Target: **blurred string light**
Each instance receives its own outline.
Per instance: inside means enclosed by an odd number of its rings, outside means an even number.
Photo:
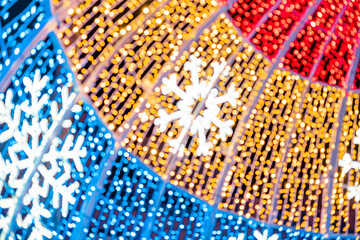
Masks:
[[[286,47],[292,34],[295,34],[298,30],[297,38],[290,43],[290,48],[284,56],[280,56],[282,64],[288,70],[292,70],[306,77],[311,77],[313,81],[322,81],[329,84],[347,88],[346,77],[355,58],[355,50],[358,46],[360,23],[358,18],[360,7],[359,3],[355,1],[339,0],[307,1],[300,1],[286,0],[278,1],[275,5],[275,1],[248,1],[240,0],[233,3],[229,13],[233,18],[235,25],[239,27],[244,35],[256,45],[258,49],[262,50],[265,56],[268,56],[274,60],[281,49]],[[355,84],[350,86],[358,88],[357,78],[355,78]],[[261,21],[262,17],[267,16],[264,22]]]
[[[98,122],[95,110],[81,100],[77,100],[70,118],[63,123],[56,140],[58,149],[70,147],[66,136],[70,135],[89,150],[81,159],[84,171],[75,171],[80,164],[73,162],[70,181],[80,184],[69,207],[70,215],[52,219],[46,223],[52,234],[62,239],[79,236],[79,228],[84,237],[93,238],[97,236],[129,239],[141,236],[153,238],[204,238],[212,234],[215,239],[225,239],[236,236],[251,239],[321,239],[325,228],[329,174],[331,170],[330,162],[341,102],[345,94],[341,90],[309,82],[285,71],[277,70],[267,79],[269,62],[238,34],[225,14],[221,14],[195,38],[195,34],[217,9],[216,1],[147,1],[89,1],[72,3],[61,23],[57,36],[63,41],[74,72],[110,130],[116,133],[121,139],[117,144],[140,157],[144,165],[124,150],[120,150],[114,162],[105,162],[114,151],[111,134]],[[341,1],[324,1],[314,7],[313,2],[238,1],[234,15],[244,19],[234,24],[251,23],[242,30],[246,35],[269,39],[280,30],[272,28],[282,24],[285,28],[274,43],[266,46],[253,42],[259,48],[274,56],[303,14],[309,9],[316,10],[304,27],[310,31],[299,31],[307,40],[297,40],[290,45],[288,67],[302,74],[331,84],[345,87],[345,79],[356,47],[357,27],[352,21],[357,5]],[[212,62],[227,62],[226,76],[220,76],[213,84],[222,97],[232,86],[240,94],[235,107],[227,102],[220,106],[219,117],[232,121],[231,134],[224,140],[220,132],[212,126],[206,133],[206,140],[211,144],[207,156],[198,156],[199,138],[193,133],[184,138],[184,152],[173,154],[166,142],[181,133],[179,124],[169,123],[162,133],[154,122],[159,109],[176,110],[179,99],[175,94],[161,94],[160,77],[163,72],[176,74],[178,87],[184,89],[192,76],[184,68],[191,55],[203,59],[200,77],[210,81],[213,75]],[[67,68],[62,50],[52,41],[42,40],[12,78],[12,86],[16,93],[15,102],[25,101],[30,94],[23,90],[23,76],[32,76],[36,66],[51,79],[42,91],[54,97],[65,86],[73,91],[73,76]],[[352,217],[357,205],[348,211],[346,203],[341,226],[346,225],[340,232],[337,227],[335,232],[355,233],[356,220]],[[249,220],[239,216],[231,217],[211,206],[219,197],[221,202],[219,207],[260,221]],[[52,198],[47,198],[44,203],[53,217],[57,215]],[[20,227],[14,227],[17,238],[29,236],[30,232]],[[202,114],[206,100],[199,98],[199,105],[193,109]],[[23,217],[28,214],[31,206],[25,204],[20,211]],[[12,197],[5,180],[1,182],[7,189],[1,198]],[[51,106],[40,117],[51,119]],[[268,10],[275,10],[264,23],[262,17]],[[311,56],[305,46],[319,48]],[[357,186],[356,177],[354,185],[340,185],[347,190]],[[346,202],[346,197],[334,195],[333,199]],[[251,109],[252,102],[259,93],[259,101]],[[334,50],[339,61],[333,62],[331,57]],[[259,222],[261,221],[292,227],[288,228]],[[347,194],[348,199],[357,200],[355,194]],[[216,225],[212,226],[209,220],[215,215]],[[333,66],[334,71],[324,75],[328,70],[326,66]],[[358,171],[352,168],[345,176]],[[349,27],[352,39],[345,33]],[[10,145],[1,148],[2,155]],[[56,9],[60,9],[60,3],[55,1]],[[225,182],[218,182],[225,175]],[[345,224],[351,216],[350,225]],[[339,11],[344,4],[346,10]],[[237,231],[227,231],[233,227]],[[148,165],[157,172],[149,170]]]
[[[18,70],[11,77],[7,92],[0,95],[1,112],[0,117],[1,126],[0,137],[1,141],[0,156],[0,183],[1,195],[0,200],[1,238],[27,238],[34,239],[51,238],[56,236],[62,239],[62,234],[69,235],[70,231],[66,230],[72,221],[78,222],[77,218],[82,202],[86,199],[87,189],[92,178],[99,175],[96,171],[102,158],[109,152],[108,147],[114,144],[111,135],[105,128],[98,125],[99,121],[93,109],[79,100],[74,104],[76,93],[73,82],[74,78],[66,64],[64,53],[61,49],[53,33],[48,35],[30,51],[30,55],[18,66]]]
[[[339,161],[338,165],[335,169],[335,176],[333,182],[333,188],[331,198],[332,207],[331,216],[331,225],[330,230],[336,233],[357,234],[360,232],[359,221],[360,223],[360,217],[358,209],[360,205],[359,200],[359,163],[359,144],[358,140],[359,122],[359,94],[351,91],[344,105],[343,105],[346,109],[340,136],[339,155],[338,153]]]
[[[50,11],[49,2],[42,0],[27,1],[26,3],[14,0],[4,0],[0,2],[0,14],[1,18],[0,31],[0,79],[4,77],[6,73],[14,62],[19,58],[22,52],[28,45],[27,41],[31,40],[47,22],[50,16]]]
[[[162,95],[160,85],[150,95],[143,111],[138,113],[138,118],[133,121],[130,126],[131,131],[121,143],[121,146],[143,158],[145,163],[153,166],[155,171],[167,178],[166,169],[170,170],[170,177],[173,184],[185,187],[191,192],[199,196],[203,196],[206,200],[213,201],[215,189],[217,185],[217,178],[224,165],[225,150],[221,152],[221,146],[229,144],[229,139],[222,140],[218,129],[214,126],[205,132],[207,141],[212,143],[208,156],[196,156],[199,144],[197,135],[188,134],[183,141],[185,145],[182,153],[173,154],[168,143],[171,139],[175,139],[180,135],[182,128],[178,123],[168,124],[163,132],[154,123],[158,111],[163,108],[167,109],[168,114],[172,114],[177,111],[178,96],[171,93],[167,96]],[[242,107],[234,107],[227,103],[221,105],[221,113],[219,117],[233,121],[232,131],[234,131],[241,118],[241,113],[245,112],[261,82],[266,76],[266,72],[270,63],[259,54],[248,43],[242,43],[242,38],[238,36],[231,22],[224,15],[220,15],[218,19],[210,27],[205,29],[198,39],[190,44],[189,50],[184,52],[173,68],[170,74],[176,74],[179,88],[184,89],[191,85],[191,74],[184,68],[191,55],[203,58],[202,69],[199,75],[204,80],[210,81],[214,71],[208,61],[228,61],[228,76],[220,76],[218,81],[214,83],[214,87],[218,89],[222,97],[233,84],[237,91],[242,93],[241,97],[237,100],[237,104]],[[200,99],[194,112],[202,114],[205,110],[205,99]],[[169,168],[171,156],[174,156],[174,165]],[[233,54],[238,49],[239,53]]]

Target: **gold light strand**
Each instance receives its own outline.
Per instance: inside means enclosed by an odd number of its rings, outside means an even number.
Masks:
[[[348,194],[349,196],[348,186],[357,186],[360,182],[360,168],[352,168],[347,173],[342,176],[342,167],[337,166],[333,182],[333,189],[331,201],[332,206],[331,217],[331,223],[330,230],[336,233],[347,234],[360,234],[360,213],[358,209],[360,208],[360,203],[355,201],[354,198],[349,199]],[[360,146],[354,143],[354,139],[356,136],[356,132],[359,128],[359,113],[360,97],[358,93],[350,92],[346,104],[346,112],[343,123],[339,149],[338,160],[342,159],[346,153],[349,153],[353,161],[360,162],[360,154],[359,156]]]
[[[177,123],[172,124],[163,134],[159,131],[158,127],[154,126],[154,121],[157,116],[159,109],[165,109],[170,113],[177,110],[176,102],[180,98],[172,93],[166,96],[162,95],[159,86],[155,91],[152,97],[148,98],[145,110],[138,114],[139,119],[135,120],[131,127],[133,130],[121,144],[127,146],[127,150],[131,151],[144,158],[144,163],[152,165],[157,172],[164,173],[167,165],[167,161],[171,158],[172,154],[170,154],[168,142],[178,136],[181,130]],[[243,39],[236,35],[231,22],[225,15],[221,15],[217,21],[209,28],[204,30],[198,41],[192,43],[187,52],[186,50],[183,54],[172,68],[177,72],[179,84],[180,88],[184,89],[186,85],[190,84],[191,74],[183,68],[186,61],[188,61],[190,55],[194,55],[203,59],[203,65],[205,66],[200,74],[202,78],[209,79],[213,70],[209,63],[217,61],[224,61],[237,50]],[[177,185],[184,185],[184,183],[174,182]],[[187,156],[190,152],[186,149]],[[173,177],[176,174],[171,173]]]
[[[344,92],[333,87],[327,86],[324,87],[317,83],[311,85],[308,93],[306,94],[304,103],[300,112],[296,120],[296,128],[291,137],[291,143],[288,148],[288,152],[286,158],[286,165],[283,169],[283,174],[280,179],[280,191],[277,197],[278,204],[276,209],[279,213],[280,218],[276,218],[274,221],[280,225],[292,226],[299,230],[301,228],[307,231],[319,232],[323,233],[326,227],[327,211],[327,207],[329,203],[328,194],[328,174],[332,167],[330,163],[330,155],[335,146],[332,141],[335,137],[336,129],[338,126],[337,120],[339,112],[341,100],[344,96]]]
[[[85,79],[95,68],[99,63],[108,61],[114,51],[114,45],[126,35],[130,31],[138,27],[143,25],[145,17],[152,12],[163,0],[131,0],[127,1],[114,0],[101,1],[97,6],[94,1],[86,1],[75,8],[68,9],[68,16],[62,26],[64,30],[58,33],[58,37],[62,38],[63,42],[67,48],[67,55],[71,58],[73,65],[72,70],[76,73],[79,80]]]
[[[179,53],[179,46],[183,44],[184,39],[189,38],[195,28],[215,10],[215,6],[204,1],[180,2],[173,0],[167,5],[155,13],[154,17],[146,21],[143,27],[137,29],[136,33],[128,37],[125,43],[113,57],[104,67],[97,80],[90,89],[86,89],[103,117],[104,121],[109,122],[109,129],[121,131],[119,127],[123,121],[127,119],[134,108],[136,113],[136,104],[140,103],[144,85],[151,88],[153,80],[157,79],[159,72],[165,62],[175,59]]]
[[[278,183],[278,172],[282,168],[283,164],[281,160],[285,152],[285,144],[289,138],[297,114],[300,110],[300,103],[308,81],[301,80],[298,76],[292,75],[287,71],[276,70],[268,80],[257,104],[254,109],[250,110],[250,117],[248,121],[244,123],[240,132],[234,158],[234,162],[226,176],[224,184],[222,188],[222,201],[219,205],[219,209],[228,209],[248,218],[252,217],[263,221],[267,221],[272,210],[272,197],[274,194],[275,187]]]

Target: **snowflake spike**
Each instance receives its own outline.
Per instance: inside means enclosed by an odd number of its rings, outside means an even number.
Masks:
[[[41,79],[39,83],[39,88],[40,90],[44,89],[44,88],[46,85],[50,80],[50,78],[46,75],[44,75]]]
[[[3,198],[5,199],[0,199],[0,208],[2,208],[6,209],[10,208],[14,205],[14,201],[15,202],[13,198]]]
[[[201,70],[200,65],[201,67],[202,61],[202,59],[201,58],[197,58],[195,55],[191,55],[190,57],[190,61],[187,61],[184,66],[185,70],[190,71],[191,73],[191,81],[193,84],[193,89],[198,91],[201,89],[198,89],[200,81],[199,80],[199,74]]]
[[[13,133],[11,129],[9,129],[1,133],[0,134],[0,143],[3,143],[9,140],[13,135]]]
[[[6,93],[5,102],[5,107],[9,109],[12,109],[13,107],[13,93],[12,89],[8,89]]]
[[[244,240],[245,236],[244,232],[243,234],[242,232],[241,235],[240,233],[237,239],[238,240]]]
[[[48,119],[42,119],[40,122],[40,128],[42,132],[42,133],[46,133],[49,129],[49,124]]]
[[[63,146],[61,150],[62,154],[65,151],[69,151],[69,148],[70,150],[72,144],[73,144],[74,139],[74,135],[71,134],[67,136],[64,143],[63,142]]]
[[[24,77],[23,79],[23,83],[25,87],[25,89],[26,89],[31,93],[33,90],[33,81],[28,77]]]
[[[162,132],[164,132],[165,131],[168,124],[171,120],[171,116],[170,115],[166,113],[166,111],[162,109],[161,108],[158,112],[159,117],[155,119],[154,124],[157,126],[159,126],[159,130]]]
[[[348,189],[349,193],[348,191],[348,199],[350,199],[354,198],[356,203],[360,201],[360,185],[356,185],[358,186],[349,186]]]
[[[61,90],[61,97],[65,103],[68,99],[69,97],[69,92],[67,87],[65,86],[63,86]]]
[[[3,123],[4,122],[3,118],[4,120],[4,115],[6,115],[6,112],[7,110],[3,101],[1,99],[0,101],[0,123]]]
[[[213,65],[213,70],[214,72],[211,78],[209,83],[206,86],[205,90],[201,92],[201,96],[204,97],[206,97],[212,88],[214,84],[219,77],[222,73],[227,64],[226,61],[222,61],[220,65],[218,62],[214,62]]]
[[[71,108],[71,112],[76,113],[78,113],[82,111],[82,107],[80,105],[76,104]]]
[[[359,128],[356,132],[356,136],[354,138],[354,144],[359,145],[360,143],[360,130]]]
[[[33,116],[34,115],[41,111],[42,108],[43,110],[43,108],[47,103],[49,101],[50,97],[48,94],[43,94],[39,101],[38,102],[36,106],[35,112],[32,112]]]
[[[272,235],[269,239],[268,236],[268,231],[269,230],[265,229],[263,234],[262,234],[257,230],[255,230],[254,235],[254,237],[258,240],[278,240],[279,236],[276,234]]]
[[[345,153],[344,157],[339,161],[339,166],[344,168],[342,170],[341,176],[344,177],[346,173],[348,173],[352,168],[351,163],[352,165],[352,159],[350,154],[349,153]]]
[[[56,122],[60,120],[59,117],[59,113],[58,106],[56,101],[52,101],[51,106],[50,113],[55,123],[56,120]]]

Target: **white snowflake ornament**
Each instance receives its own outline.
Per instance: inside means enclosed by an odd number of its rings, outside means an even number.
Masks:
[[[360,201],[360,185],[356,185],[358,186],[349,186],[348,189],[349,193],[348,191],[348,199],[350,199],[354,198],[356,203]]]
[[[354,138],[354,144],[359,145],[360,143],[360,130],[359,128],[356,132],[356,136]]]
[[[50,79],[46,76],[40,77],[40,70],[36,70],[33,79],[26,77],[22,79],[25,86],[24,91],[29,93],[30,98],[18,104],[13,104],[14,95],[12,90],[8,90],[5,97],[5,101],[0,100],[0,123],[7,127],[0,134],[0,144],[11,140],[6,156],[0,156],[0,192],[5,182],[15,193],[0,199],[0,208],[6,209],[6,215],[0,221],[0,239],[12,238],[14,234],[10,231],[14,223],[25,229],[32,227],[29,239],[35,239],[52,238],[52,231],[45,226],[42,221],[51,217],[51,213],[41,200],[49,198],[51,193],[53,207],[60,210],[64,218],[68,213],[68,206],[75,203],[74,192],[80,187],[78,182],[67,184],[71,180],[72,162],[75,166],[77,172],[83,172],[83,167],[80,159],[86,156],[86,148],[82,146],[85,138],[80,136],[75,140],[73,135],[67,135],[64,144],[60,147],[58,138],[51,140],[56,130],[64,120],[63,127],[71,127],[72,121],[64,119],[66,112],[71,109],[80,110],[77,106],[72,107],[76,94],[70,93],[67,86],[61,87],[61,98],[62,108],[58,110],[58,104],[55,100],[49,104],[50,96],[42,91]],[[28,206],[31,210],[24,216],[20,212],[23,205]],[[50,107],[50,116],[46,119],[42,113]]]
[[[278,240],[279,236],[276,234],[273,235],[268,238],[268,231],[269,230],[265,229],[263,234],[262,234],[257,230],[255,230],[254,235],[254,237],[258,240]]]
[[[154,124],[158,126],[160,131],[164,132],[169,123],[177,120],[182,129],[178,138],[172,140],[168,143],[172,148],[172,152],[176,152],[183,153],[184,145],[182,142],[188,132],[194,135],[198,135],[199,142],[198,147],[196,152],[198,156],[202,155],[206,156],[210,154],[211,142],[207,142],[206,137],[206,133],[214,124],[219,130],[221,139],[224,140],[233,133],[231,128],[235,123],[231,120],[224,121],[218,118],[221,108],[217,105],[228,102],[235,108],[240,95],[232,84],[225,95],[219,96],[219,92],[214,86],[220,75],[225,75],[229,74],[225,71],[226,61],[219,63],[216,62],[212,64],[213,72],[209,82],[199,79],[199,75],[203,61],[192,54],[189,61],[185,63],[184,68],[191,72],[191,85],[186,85],[183,91],[177,84],[177,78],[176,74],[172,74],[167,78],[162,78],[162,94],[166,95],[172,92],[177,95],[180,99],[176,105],[178,110],[170,114],[161,108],[158,113],[159,117],[155,119]],[[198,101],[203,101],[205,106],[203,115],[193,113],[194,107]]]
[[[360,169],[360,162],[356,161],[353,161],[350,154],[349,153],[345,153],[344,157],[340,160],[339,161],[339,166],[343,168],[342,171],[341,175],[343,176],[347,173],[352,169]]]

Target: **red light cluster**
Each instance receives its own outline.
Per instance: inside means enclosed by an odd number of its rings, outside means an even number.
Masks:
[[[314,81],[321,81],[329,83],[331,85],[337,85],[341,87],[345,87],[345,81],[346,75],[354,58],[354,52],[353,45],[347,42],[342,39],[335,37],[330,42],[327,46],[324,52],[324,56],[322,58],[313,78]]]
[[[285,41],[289,40],[288,36],[290,32],[292,27],[300,20],[300,16],[299,16],[294,12],[293,7],[281,4],[273,13],[269,13],[269,17],[267,21],[260,25],[260,29],[256,29],[256,33],[252,41],[257,47],[259,49],[263,51],[265,56],[269,56],[270,58],[274,58],[277,54],[280,48],[282,48]]]
[[[326,43],[329,39],[329,34],[334,35],[329,32],[333,27],[339,14],[345,6],[344,4],[344,0],[324,0],[318,7],[313,15],[309,17],[309,21],[296,37],[298,37],[294,42],[290,44],[291,48],[285,56],[284,65],[289,71],[291,69],[299,73],[304,76],[309,77],[310,74],[313,68],[317,63]],[[344,64],[347,60],[342,60],[332,59],[338,56],[348,56],[348,54],[342,53],[338,55],[331,56],[331,52],[337,52],[336,47],[344,46],[335,40],[326,48],[326,52],[322,59],[314,79],[325,81],[331,81],[331,84],[345,84],[341,82],[345,79],[340,79],[334,80],[333,77],[340,75],[345,75],[349,68],[342,64]],[[332,73],[325,73],[324,71],[330,70],[330,66],[326,66],[328,65],[340,67],[337,70],[331,69]],[[331,78],[328,74],[332,76]]]
[[[328,38],[324,31],[314,26],[308,24],[297,34],[297,40],[291,43],[290,44],[291,49],[287,52],[283,60],[285,68],[288,70],[292,69],[294,71],[304,76],[308,77],[315,62],[316,65],[318,58],[322,52],[325,45],[325,43]]]
[[[358,3],[348,2],[348,5],[342,17],[339,21],[335,29],[335,33],[343,39],[356,43],[360,36],[358,32],[360,28],[360,3]]]
[[[229,14],[233,17],[234,24],[242,30],[244,37],[247,37],[250,32],[255,29],[256,25],[269,8],[271,8],[277,2],[274,0],[236,0],[238,1],[233,3],[233,7],[229,10]]]
[[[315,0],[283,0],[282,3],[283,4],[285,4],[291,7],[294,11],[294,12],[300,16],[304,14],[308,7],[308,6],[312,6],[315,4]]]
[[[358,45],[360,22],[359,8],[351,2],[349,2],[343,16],[339,19],[337,24],[335,27],[335,33],[336,35],[327,46],[323,56],[312,80],[318,80],[326,82],[332,85],[337,85],[342,87],[346,87],[346,76],[349,70],[351,64],[355,57],[354,49],[358,47]]]
[[[344,7],[344,5],[343,1],[339,0],[325,0],[327,1],[322,1],[322,2],[315,13],[314,13],[312,17],[308,18],[312,21],[312,23],[326,31],[330,30],[334,24],[338,15]]]

